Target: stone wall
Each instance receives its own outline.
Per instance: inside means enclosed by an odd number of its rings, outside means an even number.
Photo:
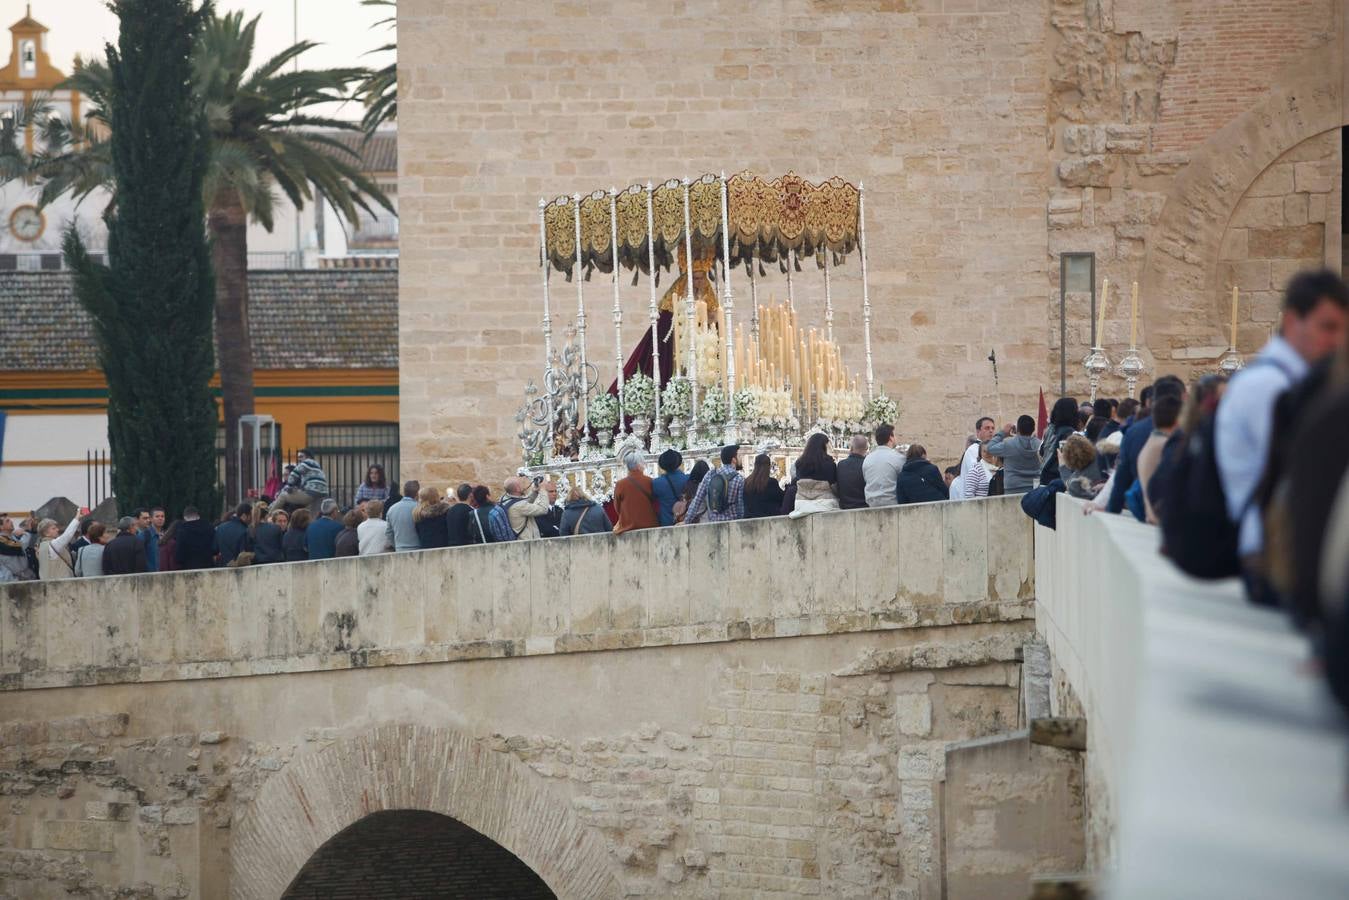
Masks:
[[[25,900],[68,898],[277,898],[320,846],[373,811],[408,808],[450,815],[517,855],[563,898],[813,896],[845,898],[942,897],[942,793],[946,743],[1005,731],[1019,725],[1017,647],[1030,636],[1029,622],[437,664],[189,682],[68,688],[7,694],[0,753],[0,895]]]
[[[401,389],[403,454],[409,473],[438,479],[500,478],[520,456],[513,416],[528,378],[540,379],[542,360],[537,204],[540,197],[745,168],[773,177],[793,170],[814,180],[834,175],[865,183],[877,377],[903,406],[902,439],[922,441],[936,458],[955,457],[979,413],[1032,407],[1043,364],[1046,253],[1043,227],[1046,56],[1041,6],[1023,0],[1013,3],[779,0],[752,8],[725,0],[697,0],[677,7],[651,0],[589,3],[520,0],[465,9],[434,0],[400,2]],[[858,265],[855,257],[834,272],[835,326],[851,369],[863,369]],[[587,286],[591,354],[607,385],[613,360],[610,285],[599,277]],[[796,279],[797,306],[810,326],[823,324],[823,278],[808,266]],[[624,282],[625,355],[646,327],[647,290]],[[560,331],[576,310],[575,287],[554,278],[554,326]],[[786,285],[775,272],[759,294],[782,301]],[[997,396],[988,355],[995,348],[1003,397]],[[737,296],[747,298],[742,271]]]
[[[953,458],[978,413],[1010,416],[1033,409],[1037,389],[1056,390],[1059,364],[1059,255],[1069,251],[1096,253],[1096,283],[1109,276],[1116,289],[1106,320],[1106,351],[1117,362],[1130,336],[1127,284],[1141,282],[1140,345],[1150,371],[1193,372],[1215,366],[1225,323],[1220,246],[1234,208],[1263,169],[1299,143],[1343,125],[1343,0],[1176,0],[1060,0],[987,5],[957,0],[777,1],[750,14],[723,0],[698,0],[676,9],[649,2],[509,4],[463,12],[432,0],[401,3],[402,281],[400,304],[403,446],[410,472],[443,479],[499,477],[518,456],[513,419],[526,378],[539,377],[541,301],[537,257],[537,198],[724,169],[843,177],[866,182],[877,377],[902,404],[901,438],[923,442],[937,459]],[[592,355],[607,382],[613,359],[609,285],[601,278],[587,286]],[[856,266],[836,270],[837,328],[854,367],[861,368]],[[1068,390],[1086,391],[1081,362],[1090,339],[1089,295],[1068,296]],[[807,322],[818,325],[819,274],[807,270],[796,280]],[[559,330],[575,310],[574,288],[555,278],[552,308]],[[627,321],[645,323],[646,291],[623,285]],[[1326,263],[1340,264],[1338,221],[1327,209]],[[1290,227],[1283,209],[1276,216],[1250,211],[1255,228]],[[1241,350],[1253,353],[1262,334],[1253,320]],[[765,292],[782,299],[782,278],[770,273]],[[624,331],[625,354],[645,324]],[[1000,361],[997,386],[987,358],[992,350]],[[1109,378],[1105,391],[1122,394],[1122,380]]]
[[[1237,206],[1224,236],[1217,282],[1239,287],[1238,347],[1257,348],[1277,326],[1284,287],[1295,272],[1332,263],[1338,256],[1340,211],[1341,133],[1337,129],[1303,142],[1281,156],[1255,180]],[[1231,321],[1230,297],[1220,296],[1213,314],[1223,321]]]
[[[940,796],[947,744],[1018,728],[1021,645],[1032,635],[1031,526],[1013,498],[938,504],[537,542],[221,571],[44,583],[5,588],[0,645],[6,680],[0,758],[0,897],[276,898],[322,845],[374,811],[407,808],[448,815],[516,855],[562,897],[717,896],[939,897],[944,869]]]
[[[1013,621],[1030,617],[1034,591],[1030,523],[1012,496],[957,504],[944,503],[820,514],[798,520],[772,519],[268,566],[0,586],[0,689],[204,678],[407,664],[861,631],[916,628],[980,621]]]

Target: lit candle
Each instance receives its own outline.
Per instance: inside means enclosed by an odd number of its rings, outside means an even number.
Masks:
[[[1231,337],[1230,344],[1230,348],[1235,350],[1237,345],[1237,327],[1239,304],[1239,289],[1235,284],[1232,289]]]
[[[1104,324],[1110,284],[1108,278],[1103,280],[1102,294],[1101,296],[1095,346],[1098,348],[1103,346],[1104,342]]]
[[[1135,350],[1136,346],[1137,319],[1138,313],[1138,281],[1133,281],[1132,286],[1131,313],[1131,331],[1130,348]]]

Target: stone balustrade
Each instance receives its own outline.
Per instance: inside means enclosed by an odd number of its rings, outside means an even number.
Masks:
[[[245,568],[18,584],[0,589],[0,687],[11,690],[94,684],[209,678],[865,631],[1031,618],[1035,594],[1032,526],[1014,497],[819,514],[798,520],[782,518]]]

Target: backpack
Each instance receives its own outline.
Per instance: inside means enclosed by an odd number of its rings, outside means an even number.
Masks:
[[[709,511],[717,513],[725,513],[730,504],[730,476],[720,470],[707,475],[709,481],[706,496],[706,504]]]
[[[518,536],[510,525],[506,506],[500,503],[491,507],[488,516],[488,523],[493,542],[501,542],[517,540]]]
[[[1065,486],[1062,480],[1056,479],[1049,483],[1041,485],[1023,494],[1020,503],[1023,512],[1042,526],[1051,529],[1056,529],[1056,494],[1065,491]]]
[[[1197,578],[1214,580],[1240,575],[1242,571],[1239,555],[1240,522],[1245,516],[1245,511],[1234,520],[1230,516],[1216,456],[1216,415],[1206,417],[1193,435],[1186,436],[1174,456],[1174,462],[1162,488],[1164,501],[1161,511],[1162,550],[1183,572]],[[1276,360],[1261,356],[1250,365],[1272,365],[1289,378],[1290,387],[1294,382],[1294,375]],[[1257,486],[1245,509],[1261,506],[1263,486]],[[1278,440],[1271,440],[1271,448],[1277,448]]]
[[[1208,416],[1179,448],[1165,484],[1161,519],[1162,551],[1185,573],[1200,579],[1221,579],[1239,574],[1238,542],[1239,526],[1229,515],[1216,457],[1215,416]]]

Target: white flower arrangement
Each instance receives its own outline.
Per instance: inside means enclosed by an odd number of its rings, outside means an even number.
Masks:
[[[692,387],[688,379],[682,376],[678,376],[671,379],[663,390],[661,399],[662,407],[662,413],[672,418],[681,419],[687,417],[691,409]]]
[[[624,383],[624,399],[626,410],[630,415],[641,417],[650,417],[654,411],[656,386],[651,378],[643,373],[638,373]]]
[[[591,425],[601,431],[612,430],[618,423],[619,406],[617,397],[606,392],[592,399],[589,406],[588,417]]]
[[[727,420],[727,405],[725,395],[719,385],[713,385],[705,390],[699,410],[701,420],[710,425],[721,425]]]
[[[754,388],[743,387],[734,392],[732,404],[737,420],[743,422],[758,422],[761,416],[761,408],[758,394]]]
[[[882,424],[895,424],[899,416],[899,410],[896,402],[883,393],[874,397],[867,405],[862,417],[863,422],[876,426]]]

